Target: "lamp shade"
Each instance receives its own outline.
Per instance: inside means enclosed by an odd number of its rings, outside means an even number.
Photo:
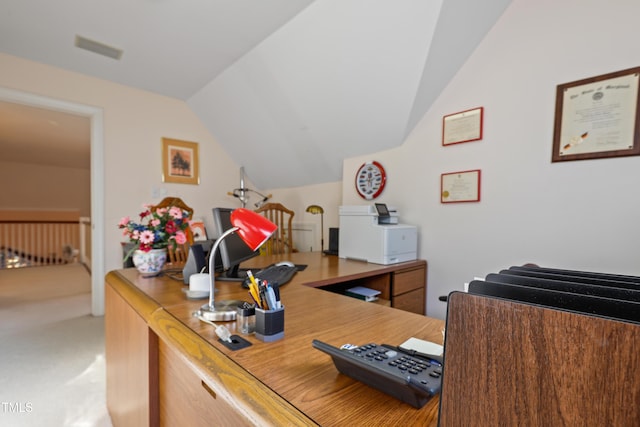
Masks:
[[[277,226],[265,217],[255,212],[245,208],[237,208],[231,212],[230,219],[232,226],[237,228],[236,233],[249,247],[253,252],[268,240],[271,235],[277,230]]]
[[[324,212],[324,210],[321,206],[317,205],[311,205],[306,208],[306,212],[313,214],[323,214]]]

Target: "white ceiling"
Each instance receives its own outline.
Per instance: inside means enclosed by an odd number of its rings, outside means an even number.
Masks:
[[[2,161],[69,168],[84,169],[90,169],[90,122],[88,118],[61,112],[6,102],[0,102],[0,157]]]
[[[215,137],[260,188],[277,188],[340,180],[344,158],[394,147],[402,142],[512,0],[392,0],[110,0],[3,0],[0,6],[0,48],[1,52],[185,100]],[[45,150],[51,147],[68,166],[73,158],[88,159],[88,123],[76,124],[78,118],[70,117],[70,125],[64,125],[63,114],[26,119],[27,107],[11,112],[0,103],[0,147],[3,159],[36,159],[36,152],[53,159]],[[73,46],[77,35],[123,50],[121,60],[108,58]],[[66,142],[52,137],[53,122],[70,133]],[[84,137],[87,143],[83,153],[75,153],[72,148]],[[32,122],[38,120],[46,137],[28,134],[37,127]],[[33,150],[34,143],[43,143],[44,148]],[[32,121],[28,127],[17,127],[26,120]]]

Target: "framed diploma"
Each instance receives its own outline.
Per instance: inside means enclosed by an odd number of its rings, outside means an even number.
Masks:
[[[480,201],[480,192],[481,170],[473,170],[449,173],[445,173],[441,175],[441,203],[449,203],[476,202]]]
[[[640,67],[630,69],[559,85],[557,85],[552,162],[637,155],[640,155],[639,132],[638,125],[640,117],[639,98]]]
[[[483,125],[483,107],[472,109],[449,115],[443,117],[442,144],[444,146],[461,143],[474,141],[482,139]]]

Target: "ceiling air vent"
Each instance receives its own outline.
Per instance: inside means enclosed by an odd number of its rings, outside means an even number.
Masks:
[[[121,58],[123,51],[120,49],[115,48],[99,42],[91,40],[81,36],[76,35],[75,40],[75,46],[79,48],[83,49],[105,56],[118,60]]]

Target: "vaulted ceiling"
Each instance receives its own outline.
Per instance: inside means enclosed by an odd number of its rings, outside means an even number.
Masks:
[[[280,188],[341,180],[342,159],[399,146],[512,0],[385,0],[113,0],[108,2],[96,0],[3,0],[0,6],[0,51],[5,53],[185,100],[223,147],[245,170],[252,182],[260,188]],[[78,36],[104,53],[112,54],[119,60],[77,47]],[[0,144],[7,142],[0,133]]]

